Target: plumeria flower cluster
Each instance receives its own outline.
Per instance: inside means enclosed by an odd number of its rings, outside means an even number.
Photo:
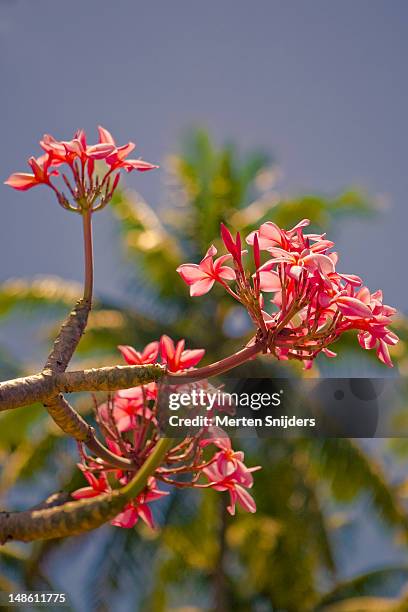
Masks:
[[[225,226],[221,225],[221,237],[228,253],[214,260],[217,251],[213,244],[199,264],[185,263],[176,269],[188,285],[192,296],[200,296],[206,293],[217,283],[246,308],[257,330],[257,334],[252,342],[262,342],[266,352],[272,353],[280,360],[294,359],[301,360],[308,369],[321,351],[329,358],[337,355],[329,348],[345,331],[356,330],[360,345],[365,349],[375,349],[379,360],[392,367],[388,346],[398,343],[398,337],[388,326],[397,310],[384,304],[381,290],[371,293],[358,276],[337,272],[338,254],[332,251],[334,244],[323,234],[304,233],[310,221],[305,219],[289,230],[284,230],[272,222],[266,222],[246,237],[246,243],[252,252],[250,258],[247,250],[243,250],[241,235],[237,233],[235,239]],[[253,266],[252,272],[248,270],[248,257]]]
[[[170,486],[182,487],[209,488],[219,491],[228,491],[230,499],[228,510],[233,516],[237,504],[246,511],[255,512],[256,504],[248,491],[253,485],[252,473],[259,467],[248,468],[244,463],[244,453],[234,451],[227,435],[222,429],[209,426],[182,440],[168,452],[163,463],[150,478],[144,490],[113,519],[111,524],[130,529],[141,519],[153,529],[154,523],[150,503],[168,494]],[[138,387],[119,391],[96,407],[96,417],[108,447],[115,455],[129,459],[139,468],[154,450],[160,435],[158,419],[158,383],[150,383]],[[118,346],[127,364],[138,365],[159,363],[165,364],[168,373],[187,372],[197,365],[206,352],[202,349],[186,350],[184,339],[175,343],[167,336],[162,336],[160,340],[150,343],[140,352],[130,346]],[[78,465],[87,481],[87,486],[77,490],[72,494],[75,499],[94,497],[128,483],[135,474],[131,471],[119,470],[100,459],[91,456],[80,446],[82,462]],[[196,384],[209,384],[205,381]]]
[[[98,126],[99,138],[97,144],[89,145],[84,129],[78,130],[70,141],[59,141],[49,134],[44,135],[40,145],[44,152],[40,157],[29,157],[28,163],[33,173],[14,173],[4,183],[15,189],[24,191],[39,185],[46,185],[54,191],[61,206],[66,209],[76,212],[80,212],[84,210],[99,210],[106,206],[112,198],[120,178],[120,169],[130,173],[132,170],[145,171],[159,167],[139,159],[127,159],[135,147],[133,142],[118,146],[108,129]],[[62,180],[62,185],[58,185],[55,180],[58,175]],[[61,189],[65,186],[69,196]]]

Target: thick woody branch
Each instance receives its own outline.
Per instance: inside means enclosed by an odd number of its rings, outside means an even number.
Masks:
[[[40,373],[25,377],[14,379],[0,383],[0,411],[3,411],[29,405],[33,403],[45,401],[49,397],[56,391],[55,382],[55,377],[49,372],[47,373]]]
[[[0,514],[0,543],[4,544],[11,540],[31,541],[39,539],[47,539],[72,535],[78,535],[83,532],[96,528],[111,519],[120,512],[127,501],[120,496],[120,490],[111,494],[105,494],[94,498],[68,502],[56,507],[18,512],[5,512]]]
[[[51,398],[49,403],[44,403],[45,408],[58,426],[67,434],[71,436],[79,442],[83,443],[98,457],[106,462],[110,465],[125,470],[132,471],[136,469],[135,464],[128,458],[118,456],[113,453],[100,442],[96,437],[94,428],[87,424],[87,423],[66,400],[61,394]]]
[[[51,352],[44,367],[44,370],[49,370],[53,372],[64,372],[68,365],[83,334],[87,323],[88,317],[91,307],[91,303],[88,299],[82,298],[76,305],[62,325],[55,341]]]
[[[55,422],[64,432],[73,437],[78,441],[83,443],[98,457],[111,465],[127,470],[134,470],[135,466],[131,460],[116,455],[109,450],[97,439],[95,432],[65,399],[61,394],[53,396],[49,402],[44,404],[48,412]],[[114,368],[105,367],[105,368],[74,372],[57,375],[57,384],[64,392],[79,391],[92,391],[97,390],[112,391],[115,386],[115,390],[127,388],[127,385],[133,386],[133,372],[129,370],[129,366],[118,366]],[[144,369],[138,379],[139,383],[151,382],[151,377],[148,371]]]
[[[52,494],[43,501],[36,505],[31,508],[31,511],[44,509],[63,505],[65,503],[71,500],[71,497],[69,493],[64,491],[61,491],[56,493]]]
[[[46,403],[57,394],[63,392],[93,392],[102,391],[111,392],[157,381],[164,376],[165,368],[157,363],[152,365],[130,366],[115,366],[60,373],[53,373],[49,371],[26,377],[18,378],[0,383],[0,411],[12,409],[22,406],[26,406],[36,402]]]
[[[100,391],[111,392],[121,389],[125,389],[140,385],[144,385],[158,380],[165,374],[165,367],[159,364],[150,364],[152,365],[128,366],[130,365],[105,367],[68,372],[57,376],[56,381],[57,386],[60,391],[70,393],[70,392],[89,391],[87,392]]]
[[[12,540],[31,541],[39,539],[47,539],[75,535],[97,528],[117,515],[129,501],[136,498],[146,485],[149,478],[162,463],[166,454],[174,443],[172,439],[162,439],[157,444],[152,453],[132,480],[125,486],[108,494],[104,494],[94,498],[67,502],[60,505],[52,505],[46,504],[45,508],[40,506],[23,512],[0,512],[0,544]]]
[[[80,442],[86,442],[90,435],[91,428],[86,422],[65,399],[61,394],[53,395],[50,399],[43,402],[44,406],[57,425],[67,434],[73,437]]]
[[[83,443],[98,457],[110,465],[121,469],[132,471],[136,467],[130,459],[116,455],[104,446],[97,438],[94,430],[76,411],[63,396],[60,392],[95,391],[114,391],[148,383],[159,379],[164,373],[164,366],[156,365],[147,366],[118,366],[64,373],[53,373],[49,371],[34,376],[13,380],[0,384],[0,410],[6,410],[38,401],[42,402],[48,412],[60,429],[78,441]]]

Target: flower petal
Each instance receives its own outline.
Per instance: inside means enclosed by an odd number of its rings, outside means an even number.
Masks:
[[[346,296],[341,296],[336,299],[337,305],[340,311],[346,316],[350,316],[362,318],[372,318],[373,316],[371,309],[365,304],[364,304],[359,300],[355,298]]]
[[[180,360],[180,365],[184,368],[194,367],[203,357],[205,353],[205,349],[196,349],[192,350],[185,350],[182,354]]]
[[[251,513],[256,513],[256,504],[249,492],[239,485],[235,485],[236,498],[241,507],[245,510]]]
[[[140,365],[142,362],[140,353],[131,346],[127,345],[119,345],[118,348],[125,360],[129,365]]]
[[[132,528],[136,523],[138,519],[138,514],[135,508],[132,506],[126,509],[115,517],[111,522],[112,525],[124,528]]]
[[[36,178],[33,174],[27,173],[14,173],[9,176],[9,178],[3,183],[17,190],[25,191],[39,184],[38,180]]]
[[[193,297],[198,297],[203,295],[210,291],[213,286],[216,279],[206,278],[205,279],[195,282],[190,286],[190,295]]]
[[[109,131],[101,126],[98,126],[99,140],[100,143],[106,143],[111,145],[116,146],[115,140]]]
[[[203,280],[207,278],[207,274],[196,264],[181,264],[176,270],[180,275],[185,282],[190,285],[196,282]]]
[[[261,291],[271,292],[280,291],[282,290],[281,282],[279,276],[276,272],[273,271],[259,272],[260,282],[260,287]]]

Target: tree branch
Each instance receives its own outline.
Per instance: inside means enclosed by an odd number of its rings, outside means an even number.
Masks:
[[[53,395],[50,399],[43,402],[44,406],[57,425],[67,434],[73,437],[80,442],[85,442],[90,436],[90,427],[87,423],[64,398],[61,393],[57,395]]]
[[[0,514],[0,543],[4,544],[11,540],[31,541],[39,539],[47,539],[79,534],[98,527],[118,514],[127,502],[120,494],[120,489],[109,494],[104,494],[94,498],[68,502],[59,506],[36,510],[35,509],[19,512],[5,512]]]
[[[165,375],[165,367],[158,364],[131,366],[115,366],[60,373],[53,373],[48,370],[34,375],[10,380],[0,383],[0,411],[3,411],[29,405],[36,402],[47,403],[57,394],[63,392],[69,393],[74,392],[91,392],[102,391],[111,392],[157,381]]]
[[[53,346],[53,348],[48,357],[44,369],[45,371],[60,372],[64,372],[68,365],[83,334],[87,324],[88,317],[91,307],[91,303],[88,299],[82,298],[76,305],[62,325]]]
[[[101,495],[94,498],[67,502],[60,505],[38,509],[38,507],[30,510],[19,512],[0,512],[0,543],[4,544],[11,540],[31,541],[39,539],[47,539],[79,534],[96,528],[116,516],[130,500],[135,499],[145,487],[149,478],[159,466],[174,443],[173,439],[161,439],[136,475],[127,485],[108,494]]]
[[[36,402],[40,402],[44,401],[48,398],[56,391],[55,384],[55,377],[49,372],[45,372],[25,377],[17,378],[0,383],[0,411],[3,411],[29,405]]]
[[[103,391],[110,392],[122,389],[125,389],[140,385],[144,385],[159,380],[165,373],[165,366],[158,364],[136,366],[126,365],[112,366],[67,372],[57,376],[57,386],[60,391],[69,393],[72,392],[85,391],[89,392],[98,391]]]
[[[56,423],[65,433],[71,436],[79,442],[83,443],[98,457],[114,467],[129,471],[133,471],[137,469],[136,465],[128,458],[118,456],[112,452],[101,443],[96,436],[94,428],[89,425],[74,409],[61,394],[52,397],[49,404],[44,403],[45,407]]]

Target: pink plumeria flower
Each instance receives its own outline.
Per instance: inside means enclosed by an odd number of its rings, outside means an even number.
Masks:
[[[115,396],[112,413],[118,432],[123,433],[136,430],[140,428],[142,423],[146,424],[149,423],[155,426],[158,424],[154,413],[146,404],[152,397],[149,393],[145,395],[141,394],[140,398],[131,398],[121,397],[122,392],[118,392]],[[157,390],[155,390],[155,396],[157,396]]]
[[[92,145],[87,145],[86,135],[84,130],[78,130],[71,141],[57,141],[52,135],[45,134],[40,144],[47,153],[51,153],[55,163],[66,163],[70,165],[78,158],[81,162],[85,162],[89,159],[94,160],[99,160],[106,159],[115,149],[114,145],[103,143]]]
[[[159,351],[159,342],[155,341],[150,343],[144,348],[142,352],[138,352],[136,349],[131,346],[127,345],[119,345],[118,348],[122,354],[126,362],[130,365],[135,365],[152,364],[156,362],[158,357]]]
[[[222,284],[226,281],[235,280],[235,273],[233,269],[223,264],[232,258],[231,254],[224,255],[213,261],[213,257],[217,254],[217,250],[214,245],[211,245],[206,254],[199,264],[182,264],[176,270],[187,284],[190,286],[190,295],[194,297],[201,296],[210,291],[216,281]]]
[[[117,147],[115,140],[109,131],[101,126],[98,127],[100,147],[101,145],[113,147],[111,151],[105,158],[106,163],[111,166],[111,171],[122,168],[129,172],[133,170],[146,171],[157,168],[158,166],[142,160],[143,159],[126,159],[129,154],[134,150],[135,146],[133,142]]]
[[[145,406],[143,396],[141,396],[140,401],[134,400],[128,400],[118,397],[115,401],[113,412],[113,415],[119,432],[124,432],[136,429],[138,425],[137,417],[140,416],[144,418],[144,420],[153,420],[153,415],[150,409]]]
[[[152,399],[156,399],[157,393],[157,387],[146,389],[147,385],[124,390],[118,391],[113,398],[112,415],[117,428],[120,433],[133,430],[137,428],[139,424],[137,417],[142,417],[144,421],[149,421],[156,425],[156,420],[151,410],[146,406],[146,402]],[[102,421],[109,423],[109,408],[107,403],[103,403],[98,408],[99,415]]]
[[[363,348],[369,350],[375,348],[377,356],[381,362],[390,367],[393,367],[388,346],[393,346],[397,344],[399,339],[395,333],[388,329],[387,325],[391,322],[391,317],[396,314],[396,309],[382,303],[383,297],[382,292],[379,290],[371,294],[367,287],[363,287],[356,293],[356,297],[370,309],[372,315],[366,321],[362,322],[354,323],[354,327],[361,330],[358,335],[358,341]]]
[[[233,451],[230,438],[223,431],[215,427],[211,427],[209,432],[211,437],[202,439],[199,446],[204,447],[210,444],[217,446],[221,450],[215,454],[213,459],[217,466],[217,473],[223,478],[233,476],[242,484],[247,487],[252,486],[253,479],[251,473],[254,469],[251,470],[244,465],[244,453],[241,451]]]
[[[219,491],[228,491],[230,495],[230,503],[227,508],[231,515],[235,514],[235,506],[237,502],[245,510],[251,512],[256,512],[256,505],[252,497],[246,489],[252,487],[253,483],[252,472],[262,469],[258,466],[248,468],[244,463],[244,453],[241,451],[233,451],[231,441],[227,434],[220,428],[213,426],[209,427],[205,435],[200,441],[200,447],[203,448],[212,444],[218,447],[220,451],[216,453],[208,466],[203,469],[203,472],[211,483],[211,487]]]
[[[72,140],[59,141],[49,134],[45,134],[39,144],[46,153],[38,158],[30,157],[29,163],[33,170],[34,174],[22,173],[14,173],[4,183],[18,190],[26,190],[41,184],[46,184],[53,190],[59,203],[64,209],[76,212],[89,209],[95,211],[104,208],[111,200],[120,180],[120,170],[124,169],[128,172],[135,169],[141,171],[150,170],[159,167],[142,160],[126,159],[128,154],[134,147],[133,142],[118,148],[112,136],[105,128],[99,127],[99,143],[88,145],[85,130],[77,130]],[[62,180],[60,186],[51,181],[50,177],[59,173],[54,167],[65,167],[60,171]],[[99,165],[97,174],[94,167],[97,161],[105,162]],[[69,192],[67,198],[65,187]]]
[[[175,345],[172,339],[166,335],[162,335],[160,342],[160,348],[162,360],[167,366],[168,370],[171,372],[181,371],[195,366],[201,360],[205,353],[205,349],[184,350],[185,341],[182,339]]]
[[[310,234],[303,237],[302,229],[310,224],[309,219],[304,219],[290,230],[286,231],[280,228],[274,223],[269,221],[262,224],[259,229],[252,232],[246,237],[246,242],[253,246],[255,234],[257,236],[260,250],[268,250],[272,247],[280,247],[286,250],[295,247],[302,250],[306,247],[306,239],[318,241],[322,239],[323,235]]]
[[[272,222],[266,222],[260,226],[259,230],[253,231],[247,236],[246,241],[251,247],[254,243],[254,237],[257,235],[260,250],[267,250],[271,247],[278,246],[284,248],[288,246],[288,242],[285,235],[284,231]]]
[[[244,451],[235,451],[230,447],[228,448],[224,448],[214,455],[214,459],[217,465],[218,472],[224,476],[222,477],[229,477],[233,476],[240,483],[247,487],[252,486],[253,480],[250,469],[246,467],[243,462],[244,458]]]
[[[145,491],[140,494],[136,499],[125,506],[124,510],[111,521],[112,525],[124,528],[130,528],[134,527],[140,517],[151,529],[155,529],[155,525],[152,512],[150,508],[149,503],[169,494],[169,493],[158,489],[154,478],[150,477]]]
[[[251,487],[252,483],[245,485],[240,484],[239,480],[233,475],[229,476],[225,476],[219,471],[217,463],[215,462],[202,470],[210,482],[213,489],[219,491],[228,491],[230,496],[230,503],[227,507],[228,512],[234,516],[236,503],[238,502],[242,509],[252,513],[256,512],[256,503],[244,486]]]
[[[110,489],[106,474],[102,472],[96,476],[82,465],[78,464],[79,468],[83,473],[90,486],[81,488],[72,493],[72,497],[75,499],[79,499],[90,498],[100,495],[109,491]]]
[[[267,250],[275,257],[261,266],[260,271],[267,271],[271,269],[278,263],[286,263],[286,274],[297,281],[304,270],[312,272],[318,270],[324,277],[335,271],[334,263],[329,256],[321,253],[317,253],[309,249],[305,249],[301,253],[291,252],[285,250],[278,247],[271,247]]]
[[[33,174],[29,173],[17,173],[11,174],[9,178],[5,182],[5,184],[17,190],[25,191],[41,184],[50,184],[50,177],[59,173],[55,170],[50,170],[52,158],[48,155],[43,155],[37,158],[30,157],[28,162],[33,171]]]

